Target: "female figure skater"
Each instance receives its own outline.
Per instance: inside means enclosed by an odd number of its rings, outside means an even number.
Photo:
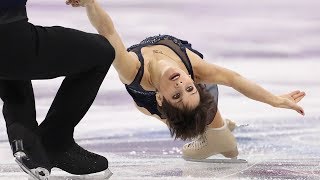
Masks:
[[[215,84],[219,84],[232,87],[249,98],[268,104],[274,107],[293,109],[304,116],[304,110],[296,104],[305,96],[304,92],[296,91],[280,96],[276,96],[254,83],[235,72],[225,68],[209,63],[203,59],[202,54],[192,48],[189,43],[169,35],[162,35],[150,37],[137,44],[126,49],[109,16],[95,0],[69,0],[65,3],[74,7],[85,6],[89,20],[99,33],[108,39],[111,44],[115,48],[116,54],[113,64],[119,75],[120,79],[125,85],[128,92],[132,97],[140,111],[144,113],[158,118],[168,125],[171,135],[184,140],[196,137],[201,137],[197,140],[187,144],[183,148],[183,156],[188,158],[203,159],[215,154],[223,154],[224,156],[232,158],[238,155],[237,145],[234,137],[231,132],[235,126],[233,122],[223,120],[217,108],[217,88]]]
[[[22,169],[36,179],[47,179],[52,167],[57,167],[73,174],[88,174],[103,171],[108,168],[108,160],[104,157],[87,151],[81,147],[74,141],[73,134],[75,127],[87,112],[95,98],[100,86],[114,59],[115,54],[113,48],[107,40],[101,35],[87,33],[63,27],[44,27],[34,25],[28,21],[26,10],[26,0],[0,0],[0,50],[1,54],[0,67],[0,96],[3,101],[3,113],[6,124],[9,141],[16,160]],[[35,103],[31,79],[50,79],[61,76],[65,77],[45,119],[39,127],[36,119]],[[79,51],[83,53],[74,53]]]

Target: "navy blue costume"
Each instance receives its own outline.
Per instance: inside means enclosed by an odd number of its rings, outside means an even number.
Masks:
[[[144,59],[142,55],[141,50],[143,47],[157,45],[163,45],[168,47],[174,51],[180,58],[184,64],[188,71],[188,72],[192,79],[194,79],[194,75],[190,60],[187,54],[186,49],[188,49],[196,54],[200,57],[203,58],[202,54],[196,50],[192,48],[192,45],[188,41],[182,40],[172,36],[168,35],[159,35],[155,36],[149,37],[139,43],[128,48],[127,51],[136,53],[138,57],[141,64],[140,68],[134,80],[131,84],[125,86],[129,94],[130,94],[137,105],[146,109],[152,114],[155,114],[162,118],[163,117],[157,108],[157,104],[155,94],[157,94],[153,91],[148,91],[144,90],[140,84],[144,73]],[[218,102],[218,89],[217,85],[213,84],[211,85],[207,85],[206,87],[210,92],[214,99],[216,106]],[[213,117],[216,116],[214,112]]]
[[[0,7],[1,9],[5,8],[9,8],[21,6],[25,6],[27,1],[28,0],[1,0],[0,3]]]
[[[26,2],[26,0],[1,0],[0,3],[0,24],[5,24],[27,19],[27,16],[25,8]]]

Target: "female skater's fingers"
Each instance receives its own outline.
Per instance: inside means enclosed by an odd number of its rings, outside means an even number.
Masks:
[[[300,106],[299,109],[297,111],[298,113],[304,116],[305,115],[304,111]]]
[[[71,2],[72,7],[79,7],[80,6],[79,1],[75,0],[72,0],[72,4]]]
[[[305,96],[305,95],[306,94],[302,95],[301,96],[296,98],[295,101],[297,103],[302,100]]]
[[[79,0],[74,0],[75,6],[76,7],[80,7],[81,5],[81,1]]]
[[[303,111],[302,107],[298,106],[297,104],[293,103],[292,105],[291,103],[291,108],[298,112],[299,114],[304,115],[304,109]]]
[[[67,0],[68,4],[71,5],[76,4],[76,1],[74,0]]]
[[[66,3],[67,5],[71,5],[72,6],[76,4],[74,0],[67,0]]]
[[[302,92],[298,90],[297,90],[295,91],[294,91],[290,93],[282,95],[281,96],[281,97],[294,101],[296,101],[294,100],[302,95]]]
[[[290,93],[288,93],[292,96],[301,92],[299,90],[295,90],[297,91],[294,91]]]
[[[286,99],[284,106],[281,107],[285,108],[292,109],[298,112],[299,114],[304,115],[304,111],[302,107],[298,106],[295,102],[289,99]]]
[[[298,112],[299,114],[303,115],[305,114],[303,108],[297,105],[295,101],[291,96],[287,94],[288,95],[281,96],[283,99],[282,103],[276,107],[283,108],[285,108],[294,110]]]
[[[305,95],[305,93],[304,92],[300,92],[300,93],[293,96],[292,98],[293,98],[295,102],[299,102]]]
[[[300,92],[292,96],[294,99],[298,98],[305,95],[305,93],[304,92]]]
[[[304,109],[303,111],[302,107],[298,106],[296,107],[296,111],[302,115],[304,115]]]

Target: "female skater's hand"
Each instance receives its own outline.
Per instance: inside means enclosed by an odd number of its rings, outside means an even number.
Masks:
[[[78,7],[82,6],[80,7],[85,7],[85,6],[94,2],[94,0],[66,0],[66,4],[69,5],[71,5],[73,7]]]
[[[280,100],[280,103],[275,107],[283,108],[292,109],[296,111],[302,115],[304,115],[305,114],[303,108],[297,105],[297,103],[305,97],[305,92],[302,92],[297,90],[297,91],[292,92],[287,94],[281,95],[279,96]]]

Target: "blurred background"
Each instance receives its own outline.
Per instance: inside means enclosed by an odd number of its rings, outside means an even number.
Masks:
[[[115,172],[114,179],[186,178],[213,178],[272,178],[315,179],[320,178],[320,114],[320,1],[316,0],[239,0],[235,1],[229,0],[173,0],[152,1],[148,0],[99,0],[103,7],[113,19],[117,29],[127,47],[140,41],[149,36],[161,34],[169,34],[188,41],[199,51],[204,54],[206,61],[231,69],[252,80],[275,94],[282,94],[297,90],[305,91],[307,95],[299,104],[304,107],[306,115],[304,117],[293,111],[284,109],[276,109],[264,104],[250,100],[231,88],[220,86],[219,107],[223,117],[232,119],[241,124],[250,123],[249,127],[237,130],[235,134],[239,144],[240,158],[249,159],[249,164],[241,166],[227,166],[216,170],[217,166],[188,164],[181,159],[181,147],[185,142],[172,140],[166,127],[162,122],[142,114],[134,106],[124,87],[120,82],[115,70],[111,68],[91,109],[76,128],[75,137],[80,144],[89,149],[109,157],[111,166]],[[58,25],[77,29],[88,32],[96,33],[88,19],[84,8],[73,8],[65,5],[64,1],[52,0],[29,0],[28,7],[29,22],[46,26]],[[43,120],[58,89],[63,77],[50,80],[33,81],[36,99],[38,123]],[[4,120],[0,120],[0,178],[21,177],[12,159],[5,128]]]

